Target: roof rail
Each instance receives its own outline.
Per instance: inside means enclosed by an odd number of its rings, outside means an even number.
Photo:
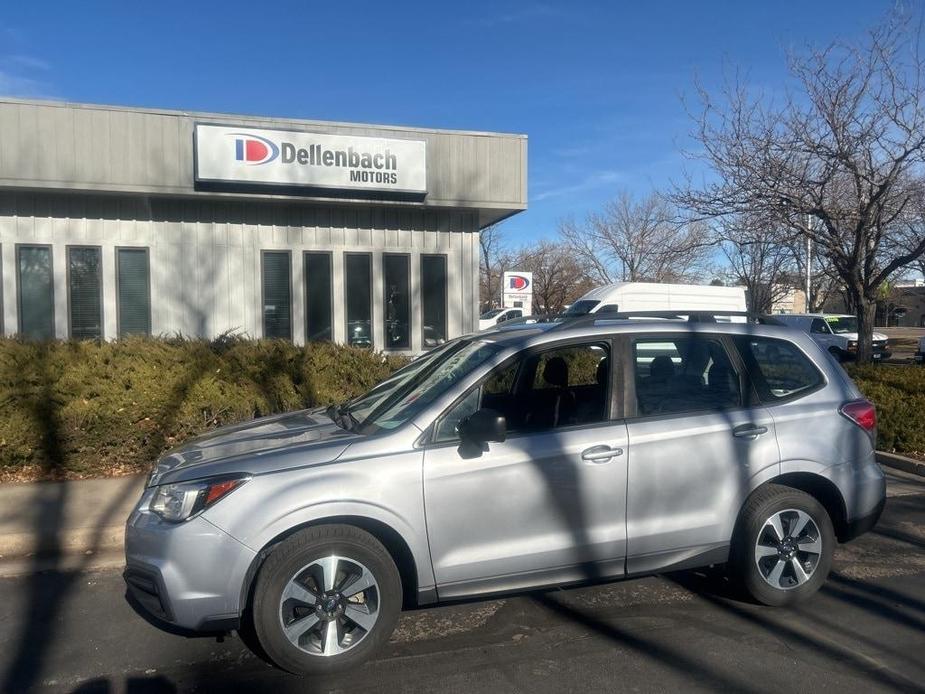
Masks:
[[[591,313],[571,318],[560,315],[561,321],[551,329],[571,328],[586,325],[594,325],[598,321],[624,320],[646,318],[674,320],[683,320],[687,322],[708,323],[717,323],[716,317],[745,317],[747,321],[763,324],[780,324],[771,316],[745,311],[707,310],[686,311],[682,310],[651,310],[647,311],[638,311]]]

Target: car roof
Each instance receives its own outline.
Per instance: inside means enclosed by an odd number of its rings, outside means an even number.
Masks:
[[[670,319],[610,319],[602,318],[591,321],[580,320],[560,322],[520,324],[507,326],[503,324],[475,334],[479,339],[506,346],[527,346],[563,339],[593,337],[604,337],[616,334],[641,335],[671,333],[752,335],[772,337],[795,337],[801,334],[787,326],[750,323],[709,323]]]

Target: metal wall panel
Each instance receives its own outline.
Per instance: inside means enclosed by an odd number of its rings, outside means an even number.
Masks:
[[[421,253],[446,254],[450,311],[448,318],[449,338],[476,329],[478,294],[478,211],[461,210],[399,211],[382,207],[322,206],[264,201],[236,202],[92,195],[0,192],[0,240],[3,324],[7,334],[14,334],[17,326],[16,275],[13,254],[16,243],[47,243],[53,245],[57,338],[67,338],[65,246],[83,244],[102,247],[104,337],[116,338],[115,255],[116,247],[144,247],[149,249],[153,334],[181,334],[214,337],[229,330],[262,337],[260,251],[265,250],[291,250],[293,262],[293,338],[298,343],[304,339],[304,286],[302,258],[303,251],[332,251],[334,303],[333,322],[335,340],[344,341],[343,252],[370,252],[373,257],[373,332],[377,348],[382,347],[382,253],[397,252],[410,254],[412,297],[412,352],[420,349],[419,269]]]
[[[461,207],[480,211],[479,224],[484,224],[526,208],[526,137],[519,135],[434,130],[176,112],[48,102],[32,102],[0,97],[0,187],[36,189],[89,190],[160,195],[245,198],[277,196],[196,190],[193,181],[193,123],[198,122],[297,130],[323,133],[425,140],[427,148],[427,195],[423,202],[382,199],[379,204],[400,207]]]

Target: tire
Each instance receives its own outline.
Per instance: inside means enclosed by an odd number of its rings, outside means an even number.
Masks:
[[[814,594],[824,583],[829,573],[836,540],[832,522],[826,510],[815,498],[804,492],[778,484],[768,484],[758,489],[749,497],[743,509],[733,542],[731,557],[731,566],[734,576],[747,594],[760,603],[771,606],[787,606],[797,604]],[[773,518],[785,537],[778,539]],[[795,538],[791,538],[790,531],[800,528]]]
[[[270,554],[258,573],[253,594],[251,614],[253,633],[267,658],[281,668],[295,674],[325,674],[354,667],[369,659],[390,637],[400,612],[403,596],[400,575],[389,553],[377,539],[361,529],[347,525],[319,525],[297,532],[278,545]],[[359,586],[368,586],[351,597],[350,592]]]

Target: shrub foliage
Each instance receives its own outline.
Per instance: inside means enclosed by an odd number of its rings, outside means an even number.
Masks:
[[[301,348],[284,341],[243,339],[225,335],[217,340],[131,338],[109,343],[79,342],[32,343],[13,339],[0,339],[0,481],[93,477],[146,471],[162,452],[204,431],[267,414],[344,401],[365,391],[405,363],[405,358],[322,342]],[[853,366],[848,368],[864,394],[878,406],[880,449],[925,456],[925,368],[910,366]]]
[[[285,341],[267,340],[257,341],[225,336],[215,340],[131,338],[109,343],[79,342],[34,343],[10,339],[0,340],[0,481],[92,477],[146,470],[162,452],[203,431],[270,413],[341,402],[365,391],[403,364],[405,359],[344,346],[318,343],[301,348]]]
[[[876,405],[878,416],[878,448],[885,451],[909,454],[919,457],[925,457],[925,368],[913,365],[881,365],[853,366],[847,367],[850,374],[866,397]]]

